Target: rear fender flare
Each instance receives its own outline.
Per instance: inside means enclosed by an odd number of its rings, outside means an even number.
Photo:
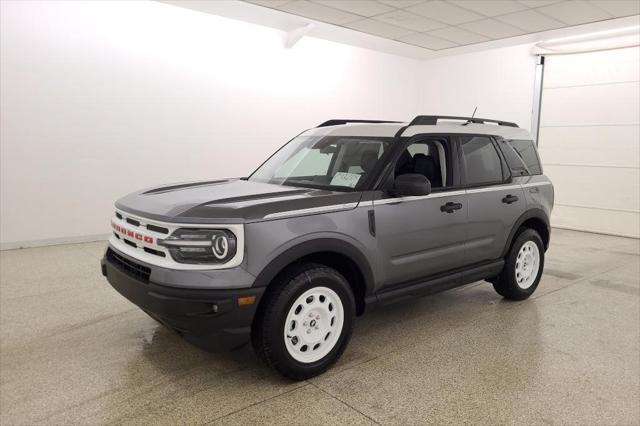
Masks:
[[[534,208],[535,209],[530,209],[523,213],[517,220],[511,230],[509,235],[505,246],[501,255],[501,257],[505,257],[510,249],[517,232],[524,222],[530,219],[538,219],[543,222],[546,227],[548,233],[550,236],[550,223],[549,219],[547,215],[542,209]]]

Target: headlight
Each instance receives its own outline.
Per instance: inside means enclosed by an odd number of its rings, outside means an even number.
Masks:
[[[237,248],[237,243],[236,236],[231,232],[227,230],[209,229],[192,229],[182,228],[174,231],[172,235],[166,239],[157,241],[159,245],[167,247],[172,257],[176,262],[192,264],[221,264],[226,262],[235,256]]]

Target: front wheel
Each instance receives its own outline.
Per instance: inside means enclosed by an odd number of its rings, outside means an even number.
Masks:
[[[252,338],[253,345],[260,358],[284,376],[297,380],[303,380],[324,372],[341,356],[350,338],[355,314],[355,301],[349,285],[345,278],[336,270],[319,264],[305,263],[292,268],[273,283],[264,301],[264,307],[258,312]]]
[[[537,231],[527,228],[518,235],[513,244],[505,260],[505,265],[502,273],[497,277],[493,283],[494,288],[498,294],[507,299],[514,300],[522,300],[526,299],[534,292],[538,285],[541,278],[544,266],[544,246],[541,238]]]

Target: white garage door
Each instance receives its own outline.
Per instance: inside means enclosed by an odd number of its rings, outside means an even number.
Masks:
[[[640,48],[635,47],[605,51],[546,57],[543,90],[539,147],[545,173],[553,180],[556,192],[554,211],[552,217],[552,226],[640,238]]]

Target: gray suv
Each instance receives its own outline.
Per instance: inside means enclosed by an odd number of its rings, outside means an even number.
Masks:
[[[285,376],[300,380],[322,373],[338,359],[348,344],[355,317],[377,306],[409,298],[431,294],[485,279],[506,299],[522,300],[531,296],[540,281],[550,237],[549,218],[553,203],[553,186],[542,170],[536,147],[528,133],[510,122],[462,117],[419,116],[409,123],[360,120],[331,120],[298,135],[269,158],[250,177],[160,186],[134,193],[118,200],[111,225],[113,233],[102,262],[102,273],[116,290],[164,325],[200,347],[214,351],[238,347],[250,341],[262,360]]]

